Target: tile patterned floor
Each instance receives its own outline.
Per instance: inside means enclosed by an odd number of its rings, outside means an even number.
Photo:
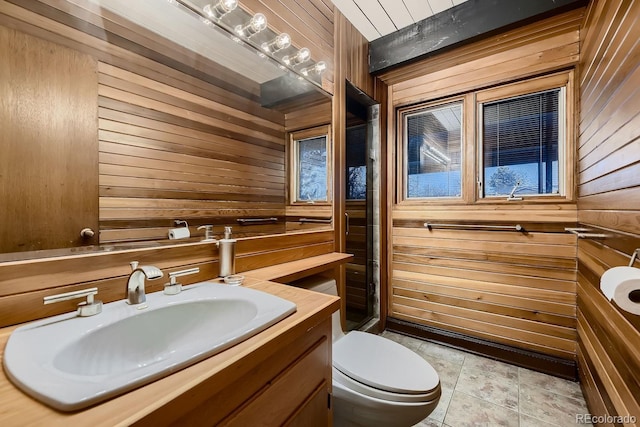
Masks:
[[[442,394],[438,407],[424,420],[414,427],[495,427],[499,426],[516,427],[564,427],[576,425],[590,427],[591,425],[576,423],[576,414],[584,414],[588,412],[579,384],[544,374],[467,353],[444,346],[385,331],[382,335],[411,349],[426,359],[437,371],[441,379]]]

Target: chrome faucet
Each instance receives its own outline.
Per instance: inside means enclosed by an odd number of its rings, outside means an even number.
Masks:
[[[145,288],[145,279],[152,280],[162,278],[164,274],[160,269],[154,266],[138,266],[139,262],[135,261],[130,263],[132,271],[128,279],[127,286],[125,292],[125,296],[127,304],[140,304],[146,301]]]

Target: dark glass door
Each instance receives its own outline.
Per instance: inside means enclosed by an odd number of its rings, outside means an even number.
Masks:
[[[354,255],[353,261],[346,266],[346,317],[348,330],[356,329],[363,325],[374,316],[374,304],[376,295],[373,273],[374,254],[373,217],[373,163],[370,155],[373,147],[373,127],[378,116],[371,113],[375,102],[347,81],[346,135],[346,208],[347,224],[346,251]]]

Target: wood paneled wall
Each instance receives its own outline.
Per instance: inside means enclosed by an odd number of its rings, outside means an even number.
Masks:
[[[331,124],[332,112],[332,103],[330,98],[325,101],[314,105],[305,105],[300,108],[286,113],[285,116],[285,131],[290,132]]]
[[[282,223],[238,227],[237,218],[283,217],[286,176],[284,162],[285,136],[283,123],[246,112],[126,70],[100,62],[99,67],[100,198],[101,242],[166,238],[167,227],[172,227],[174,219],[188,220],[193,234],[201,238],[202,232],[195,229],[201,224],[214,224],[219,231],[224,225],[232,225],[238,234],[272,234],[285,231]]]
[[[576,247],[575,236],[560,232],[535,232],[523,233],[508,231],[429,230],[418,225],[395,219],[393,233],[393,274],[390,316],[496,342],[568,359],[575,357],[575,267]]]
[[[574,364],[576,350],[576,237],[564,232],[564,226],[575,226],[577,219],[576,202],[571,197],[552,203],[518,203],[479,201],[474,197],[466,197],[461,203],[412,203],[407,201],[391,205],[392,215],[391,240],[388,245],[389,317],[449,333],[454,333],[557,358],[563,363]],[[572,67],[578,63],[580,26],[584,10],[576,10],[507,32],[383,74],[381,78],[388,84],[389,128],[387,132],[387,153],[394,153],[387,162],[388,174],[395,177],[397,149],[394,108],[496,85]],[[527,232],[425,229],[424,222],[462,224],[507,225],[522,224]],[[396,185],[387,185],[389,201],[394,199]],[[473,188],[474,171],[468,171]]]
[[[346,211],[349,216],[349,225],[348,229],[349,233],[346,239],[346,252],[354,255],[353,259],[346,266],[346,280],[345,285],[346,305],[347,309],[359,313],[367,314],[367,303],[368,285],[366,273],[367,261],[367,244],[373,244],[373,242],[367,242],[367,222],[366,201],[346,201]]]
[[[336,30],[340,40],[340,45],[336,44],[337,54],[342,56],[342,66],[340,70],[343,74],[343,78],[375,100],[375,78],[368,71],[369,52],[368,48],[369,44],[366,38],[336,9]]]
[[[640,425],[640,318],[622,310],[604,296],[599,288],[600,276],[611,267],[628,265],[631,252],[640,246],[640,93],[640,2],[615,1],[592,1],[588,8],[581,32],[582,41],[580,71],[581,109],[578,158],[579,184],[578,216],[581,226],[609,235],[606,239],[580,239],[578,247],[578,360],[581,383],[591,414],[600,415],[636,416],[636,421],[624,425]],[[634,265],[640,269],[640,261]]]

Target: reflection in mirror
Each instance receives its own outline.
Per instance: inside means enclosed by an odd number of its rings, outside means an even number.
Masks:
[[[132,22],[182,46],[260,84],[261,105],[275,108],[295,97],[313,96],[319,94],[329,95],[322,88],[322,74],[326,69],[325,61],[314,61],[310,49],[298,46],[287,33],[277,33],[270,28],[266,18],[262,13],[250,14],[235,0],[171,0],[167,1],[141,0],[134,2],[123,0],[91,0],[102,8],[126,18]]]
[[[292,182],[293,191],[291,203],[329,203],[330,175],[330,153],[328,129],[324,127],[316,131],[310,130],[296,134],[292,134],[293,171]]]
[[[330,110],[331,98],[322,90],[323,78],[314,68],[326,66],[312,55],[309,61],[292,60],[302,46],[275,43],[278,35],[267,28],[245,40],[234,41],[228,30],[203,21],[204,2],[94,0],[40,1],[26,2],[11,0],[0,4],[0,45],[6,66],[0,69],[0,97],[6,101],[0,108],[1,169],[0,198],[6,204],[0,212],[0,261],[72,254],[93,250],[109,250],[201,241],[205,237],[200,225],[213,225],[215,236],[226,226],[233,226],[238,237],[284,233],[286,220],[286,130],[296,128],[289,117],[300,117],[299,111]],[[190,239],[169,241],[167,234],[177,220],[189,221]],[[249,15],[239,7],[222,17],[231,29],[248,22]],[[265,45],[274,55],[265,55],[261,45]],[[257,222],[242,220],[268,218]]]

